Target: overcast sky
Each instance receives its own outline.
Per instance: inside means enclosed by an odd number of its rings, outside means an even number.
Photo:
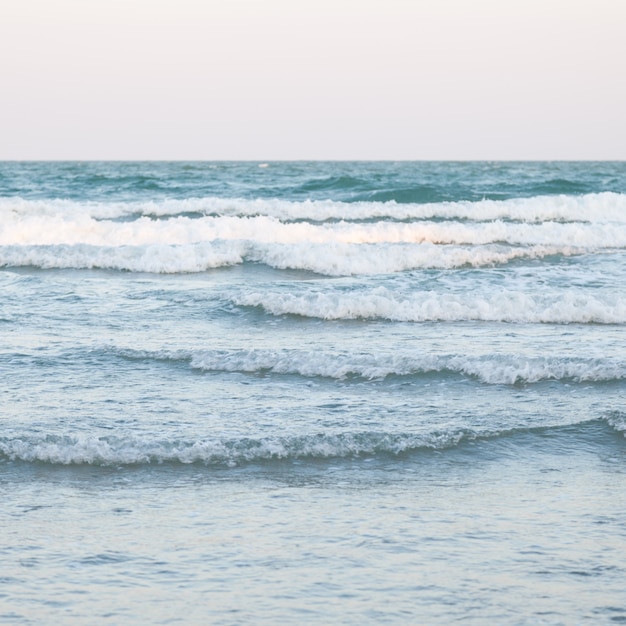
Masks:
[[[2,0],[0,11],[0,159],[626,159],[626,0]]]

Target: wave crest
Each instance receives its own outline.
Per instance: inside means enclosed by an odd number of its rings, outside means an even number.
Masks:
[[[135,438],[101,437],[82,435],[59,435],[11,437],[0,437],[0,461],[40,463],[55,465],[137,466],[156,464],[200,464],[216,467],[233,467],[255,463],[278,461],[343,459],[389,455],[396,456],[426,450],[443,450],[456,447],[466,441],[491,440],[527,433],[542,433],[550,430],[569,429],[596,423],[604,423],[615,431],[626,434],[622,415],[605,419],[590,420],[576,424],[484,431],[476,431],[460,428],[419,433],[355,432],[328,434],[323,433],[293,436],[245,437],[237,439],[205,439],[169,441]]]
[[[260,438],[222,439],[208,439],[191,441],[146,441],[141,439],[83,436],[48,436],[40,438],[29,437],[0,439],[0,456],[11,461],[39,462],[61,465],[138,465],[158,463],[171,463],[233,466],[254,462],[291,459],[323,459],[377,454],[382,453],[397,454],[421,448],[442,449],[458,443],[463,437],[472,436],[460,431],[453,433],[438,433],[418,435],[375,433],[318,434],[287,437],[276,436]]]
[[[626,380],[626,362],[619,359],[562,357],[522,357],[515,355],[489,355],[469,356],[465,355],[395,354],[359,354],[328,352],[317,350],[265,350],[261,349],[233,350],[158,351],[151,352],[111,349],[114,355],[133,360],[145,359],[188,364],[191,368],[207,372],[227,372],[259,375],[270,374],[341,380],[351,378],[373,380],[396,376],[406,377],[439,376],[462,376],[478,380],[486,384],[501,385],[530,384],[545,381],[601,382]]]
[[[502,265],[517,259],[534,259],[590,253],[617,253],[626,249],[626,195],[600,194],[581,198],[508,200],[424,205],[397,205],[393,203],[361,203],[264,201],[212,199],[167,201],[162,203],[80,203],[62,200],[32,201],[8,198],[0,199],[0,266],[87,269],[95,268],[157,273],[188,273],[247,262],[264,264],[274,268],[302,270],[330,276],[379,275],[418,269],[445,269]]]
[[[271,315],[292,315],[329,320],[380,319],[404,322],[451,321],[480,321],[522,323],[583,324],[626,324],[626,299],[618,295],[605,297],[571,291],[551,292],[547,294],[531,294],[520,291],[500,291],[489,294],[452,294],[432,292],[418,292],[402,299],[384,287],[367,293],[309,293],[305,294],[254,292],[233,297],[232,302],[239,306],[259,307]]]
[[[80,216],[103,220],[148,217],[167,217],[191,214],[238,217],[269,216],[285,222],[304,220],[316,222],[390,219],[399,220],[422,220],[426,219],[483,221],[506,220],[532,223],[549,221],[566,222],[574,221],[626,223],[626,194],[603,192],[581,195],[538,195],[531,197],[514,199],[400,204],[394,201],[363,201],[350,203],[328,200],[313,200],[295,201],[276,199],[255,199],[208,197],[156,201],[114,202],[78,201],[61,199],[31,200],[18,197],[0,198],[0,216],[21,218],[41,216]]]

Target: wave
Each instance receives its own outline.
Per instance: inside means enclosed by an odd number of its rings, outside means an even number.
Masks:
[[[546,195],[500,200],[460,201],[400,204],[392,200],[348,202],[325,200],[292,201],[275,198],[263,199],[226,198],[213,196],[183,199],[169,199],[158,201],[81,201],[61,199],[33,200],[17,196],[0,198],[0,216],[3,222],[9,219],[49,216],[82,218],[89,217],[98,220],[108,220],[144,217],[167,217],[194,214],[206,216],[239,217],[268,216],[286,222],[305,220],[316,222],[344,220],[350,221],[387,219],[392,220],[468,220],[476,222],[500,220],[535,223],[548,221],[565,222],[603,222],[626,223],[626,194],[603,192],[581,195]]]
[[[147,441],[137,438],[96,437],[87,435],[34,437],[0,438],[0,459],[15,461],[40,462],[58,465],[133,465],[157,463],[170,463],[218,465],[234,466],[254,462],[291,459],[322,459],[371,455],[379,453],[398,454],[422,448],[442,449],[458,444],[463,438],[472,437],[463,431],[451,433],[416,435],[376,433],[356,433],[329,435],[320,434],[312,435],[232,439],[204,439],[192,441]]]
[[[449,269],[467,267],[488,267],[505,264],[520,259],[541,259],[547,257],[580,255],[589,251],[570,246],[543,246],[521,247],[498,245],[476,246],[438,246],[430,243],[414,244],[268,244],[241,240],[231,241],[216,241],[184,245],[156,244],[143,245],[97,246],[85,244],[31,245],[0,246],[0,267],[33,267],[47,269],[103,269],[164,274],[203,272],[212,269],[246,263],[256,263],[283,270],[300,270],[328,276],[378,275],[418,269]]]
[[[296,190],[302,192],[321,191],[335,191],[360,189],[359,190],[371,188],[371,182],[363,178],[347,175],[331,176],[311,179],[301,184]]]
[[[247,293],[232,297],[230,301],[239,306],[258,307],[272,315],[292,315],[329,320],[382,319],[401,322],[460,321],[477,321],[523,323],[579,324],[626,324],[626,297],[621,294],[600,295],[571,290],[550,291],[545,294],[511,290],[501,290],[486,294],[468,293],[457,294],[428,291],[414,292],[409,297],[399,297],[387,288],[378,288],[367,292],[355,293],[351,292],[333,293],[310,292],[304,294],[261,292]]]
[[[590,184],[576,180],[571,180],[560,178],[555,178],[532,185],[530,189],[534,195],[555,194],[580,194],[588,191]]]
[[[79,435],[51,436],[0,437],[0,459],[12,461],[40,462],[58,465],[139,465],[157,463],[173,463],[230,466],[273,460],[319,459],[340,458],[382,454],[399,454],[421,449],[444,449],[458,444],[461,440],[471,438],[476,435],[468,431],[460,430],[448,433],[400,434],[370,432],[289,436],[249,437],[234,439],[216,438],[185,441],[169,441],[147,440],[136,437],[118,437]]]
[[[118,247],[81,245],[32,246],[12,246],[0,247],[0,267],[32,267],[46,269],[101,269],[162,274],[203,272],[211,269],[244,263],[247,250],[245,244],[236,242],[227,244],[216,242],[212,244],[200,244],[188,246],[151,245],[147,246],[122,246]]]
[[[93,268],[160,273],[189,273],[248,262],[264,264],[274,268],[302,270],[330,276],[375,275],[418,269],[445,269],[502,265],[515,260],[623,251],[626,247],[626,195],[605,193],[579,197],[545,198],[422,205],[399,205],[392,203],[289,202],[282,200],[228,200],[215,198],[165,201],[161,203],[79,203],[67,200],[28,201],[14,198],[0,199],[0,266],[87,269]]]
[[[138,466],[154,464],[201,464],[209,466],[230,467],[271,461],[316,460],[405,455],[423,450],[443,450],[456,447],[468,441],[501,439],[521,434],[543,434],[548,431],[557,431],[595,424],[603,424],[624,435],[625,429],[624,416],[617,414],[604,419],[591,420],[573,425],[564,425],[479,431],[459,428],[420,433],[352,432],[329,434],[322,433],[303,435],[230,438],[209,438],[167,441],[132,436],[54,435],[0,437],[0,461],[39,463],[58,465]]]
[[[284,223],[273,217],[173,217],[167,220],[158,220],[142,217],[130,222],[118,222],[97,220],[88,216],[60,216],[56,215],[5,220],[0,235],[0,246],[23,245],[37,246],[46,245],[138,246],[143,245],[187,245],[219,240],[285,244],[372,244],[387,243],[477,245],[500,243],[512,245],[541,245],[601,249],[626,248],[626,224],[589,224],[580,222],[529,224],[508,223],[498,220],[486,223],[382,222],[356,224],[343,221],[330,224]]]
[[[469,356],[465,355],[393,354],[362,354],[301,350],[275,350],[253,349],[242,350],[142,351],[105,348],[105,352],[131,360],[152,360],[187,364],[193,369],[208,372],[232,372],[259,375],[272,374],[343,380],[351,378],[371,380],[390,377],[459,376],[474,379],[486,384],[501,385],[531,384],[546,381],[577,382],[614,382],[626,380],[626,361],[605,358],[541,357],[522,357],[515,355],[489,355]]]
[[[320,193],[326,192],[336,198],[338,195],[345,202],[392,202],[404,204],[417,204],[441,202],[449,199],[451,194],[448,187],[429,184],[422,184],[402,185],[398,186],[397,182],[392,186],[380,189],[381,181],[377,178],[369,179],[343,175],[345,176],[330,176],[323,178],[317,178],[304,183],[293,190],[294,195],[298,196],[313,193],[319,197]]]

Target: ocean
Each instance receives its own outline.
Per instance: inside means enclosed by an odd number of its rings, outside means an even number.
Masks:
[[[0,624],[626,624],[626,162],[2,162],[0,168]]]

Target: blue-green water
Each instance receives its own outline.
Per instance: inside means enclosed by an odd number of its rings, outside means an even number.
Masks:
[[[626,329],[626,164],[622,163],[0,163],[0,416],[0,623],[121,624],[465,623],[556,624],[626,622],[623,555],[626,548]]]

